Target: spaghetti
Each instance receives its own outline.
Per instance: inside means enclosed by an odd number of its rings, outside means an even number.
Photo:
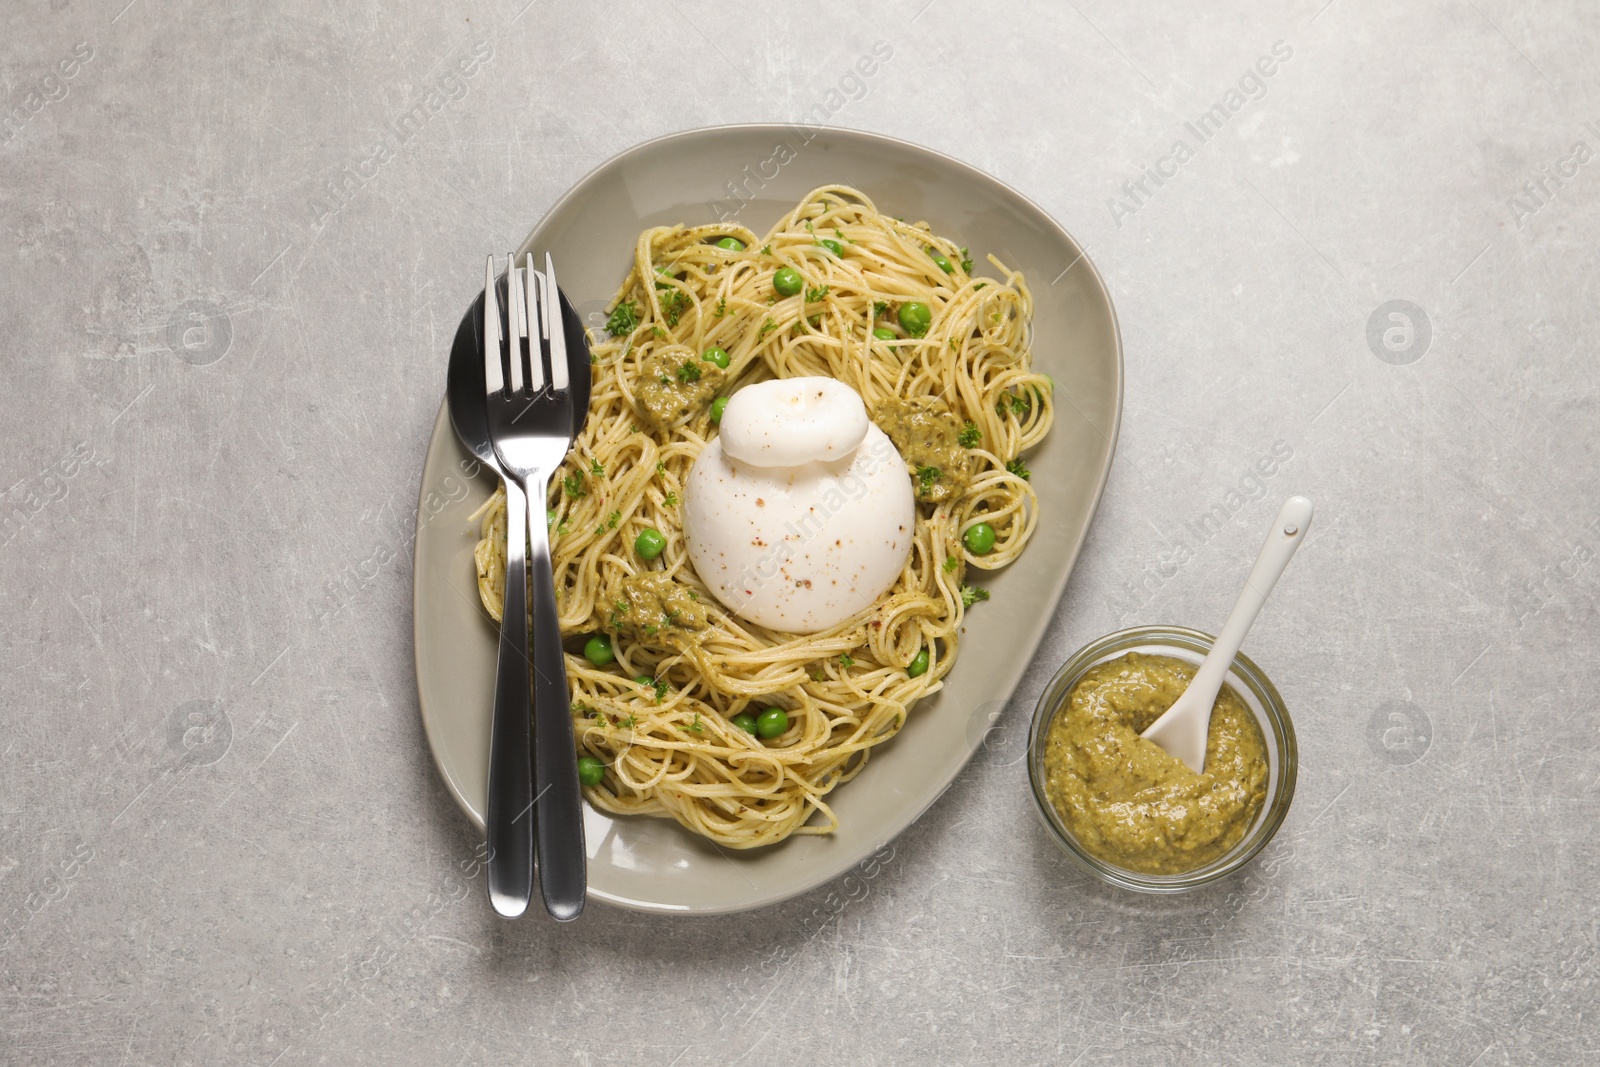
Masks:
[[[598,667],[581,653],[566,655],[577,746],[604,764],[603,780],[584,789],[589,801],[609,813],[665,816],[727,847],[749,848],[838,827],[826,794],[861,771],[872,748],[894,736],[917,701],[937,691],[955,659],[963,613],[988,593],[964,583],[968,567],[992,571],[1018,558],[1037,523],[1037,503],[1020,456],[1047,433],[1053,417],[1050,379],[1031,370],[1028,344],[1031,298],[1022,276],[989,257],[1002,279],[974,275],[965,251],[925,226],[881,215],[863,194],[842,185],[817,188],[764,236],[737,225],[655,227],[641,233],[602,342],[595,345],[590,413],[547,498],[559,619],[564,638],[609,634],[617,662]],[[827,375],[851,385],[893,438],[885,413],[908,405],[959,430],[959,469],[907,468],[920,495],[914,546],[899,579],[877,605],[826,631],[801,636],[767,630],[723,611],[689,565],[679,508],[690,466],[717,430],[707,389],[676,411],[645,402],[645,375],[692,360],[713,347],[727,352],[727,369],[711,378],[720,394],[765,378]],[[621,626],[617,609],[645,574],[701,606],[690,628]],[[481,601],[498,622],[503,589],[506,516],[503,487],[480,510],[481,538],[475,553]],[[740,728],[733,717],[771,707],[785,709],[788,726],[781,735],[765,739]],[[979,521],[995,530],[993,548],[980,555],[965,547],[962,532]],[[643,531],[656,530],[665,546],[648,562],[632,548]],[[803,288],[789,296],[773,283],[782,267],[799,274]]]

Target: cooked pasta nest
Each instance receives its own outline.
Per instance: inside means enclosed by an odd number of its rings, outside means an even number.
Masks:
[[[726,847],[749,848],[838,827],[826,796],[865,767],[872,749],[895,736],[918,701],[938,691],[954,662],[965,612],[988,593],[967,583],[969,569],[994,570],[1017,559],[1035,528],[1039,511],[1022,456],[1045,436],[1053,420],[1052,383],[1030,367],[1031,298],[1022,275],[989,258],[999,277],[976,275],[964,249],[920,223],[884,216],[863,193],[838,185],[815,189],[764,235],[737,225],[656,227],[639,234],[631,268],[612,304],[608,336],[594,342],[589,420],[551,486],[547,502],[552,561],[579,754],[601,760],[605,776],[584,795],[607,813],[668,817]],[[873,413],[894,398],[935,397],[960,427],[966,460],[964,486],[939,502],[919,501],[913,548],[899,578],[877,604],[829,630],[802,636],[761,628],[726,612],[690,567],[679,511],[690,467],[717,430],[706,396],[667,421],[640,400],[644,374],[697,357],[714,346],[727,351],[728,370],[711,376],[720,395],[765,378],[826,375],[851,385]],[[619,626],[613,605],[625,579],[656,571],[706,609],[703,630],[668,626],[647,635]],[[479,511],[481,538],[475,553],[482,604],[498,622],[503,592],[506,513],[503,487]],[[772,739],[747,733],[733,717],[784,708],[788,729]],[[966,550],[961,533],[977,521],[993,526],[995,546],[982,556]],[[597,667],[580,651],[586,637],[610,634],[616,662]],[[899,325],[899,309],[914,301],[931,313],[920,337]],[[659,557],[646,562],[632,548],[647,528],[666,541]],[[780,297],[772,279],[785,266],[800,274],[803,291]],[[928,652],[925,672],[909,672],[921,651]],[[728,236],[744,246],[736,251],[715,244]]]

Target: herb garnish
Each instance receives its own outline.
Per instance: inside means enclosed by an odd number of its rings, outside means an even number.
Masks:
[[[618,304],[610,313],[605,328],[608,334],[613,337],[621,336],[632,332],[638,326],[638,310],[633,301],[626,301]]]

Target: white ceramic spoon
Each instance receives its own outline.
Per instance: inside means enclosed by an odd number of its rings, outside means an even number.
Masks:
[[[1203,772],[1210,716],[1224,679],[1252,624],[1306,534],[1313,516],[1313,502],[1304,496],[1294,496],[1283,505],[1225,625],[1185,691],[1141,736],[1155,743],[1199,774]]]

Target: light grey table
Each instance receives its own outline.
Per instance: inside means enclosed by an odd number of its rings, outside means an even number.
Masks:
[[[1326,2],[976,5],[908,0],[865,13],[833,0],[740,10],[687,0],[598,9],[559,0],[211,5],[177,0],[8,3],[0,36],[0,327],[4,333],[0,653],[0,1061],[17,1064],[268,1064],[1190,1063],[1577,1064],[1597,1061],[1596,696],[1600,377],[1595,368],[1600,120],[1593,14],[1580,4]],[[1034,198],[1085,242],[1117,301],[1126,347],[1126,413],[1112,478],[1081,562],[1044,645],[986,748],[926,818],[853,879],[756,914],[676,922],[594,906],[577,925],[496,921],[471,870],[476,838],[437,780],[418,721],[411,662],[410,541],[422,450],[443,388],[445,348],[486,251],[512,247],[568,185],[610,154],[660,132],[774,118],[893,133],[973,162]],[[1035,825],[1017,738],[1046,677],[1084,640],[1139,621],[1218,626],[1278,502],[1293,491],[1316,498],[1319,521],[1247,644],[1292,707],[1303,753],[1298,796],[1282,833],[1247,876],[1181,900],[1147,900],[1087,883]],[[880,40],[894,52],[869,79],[852,72]]]

